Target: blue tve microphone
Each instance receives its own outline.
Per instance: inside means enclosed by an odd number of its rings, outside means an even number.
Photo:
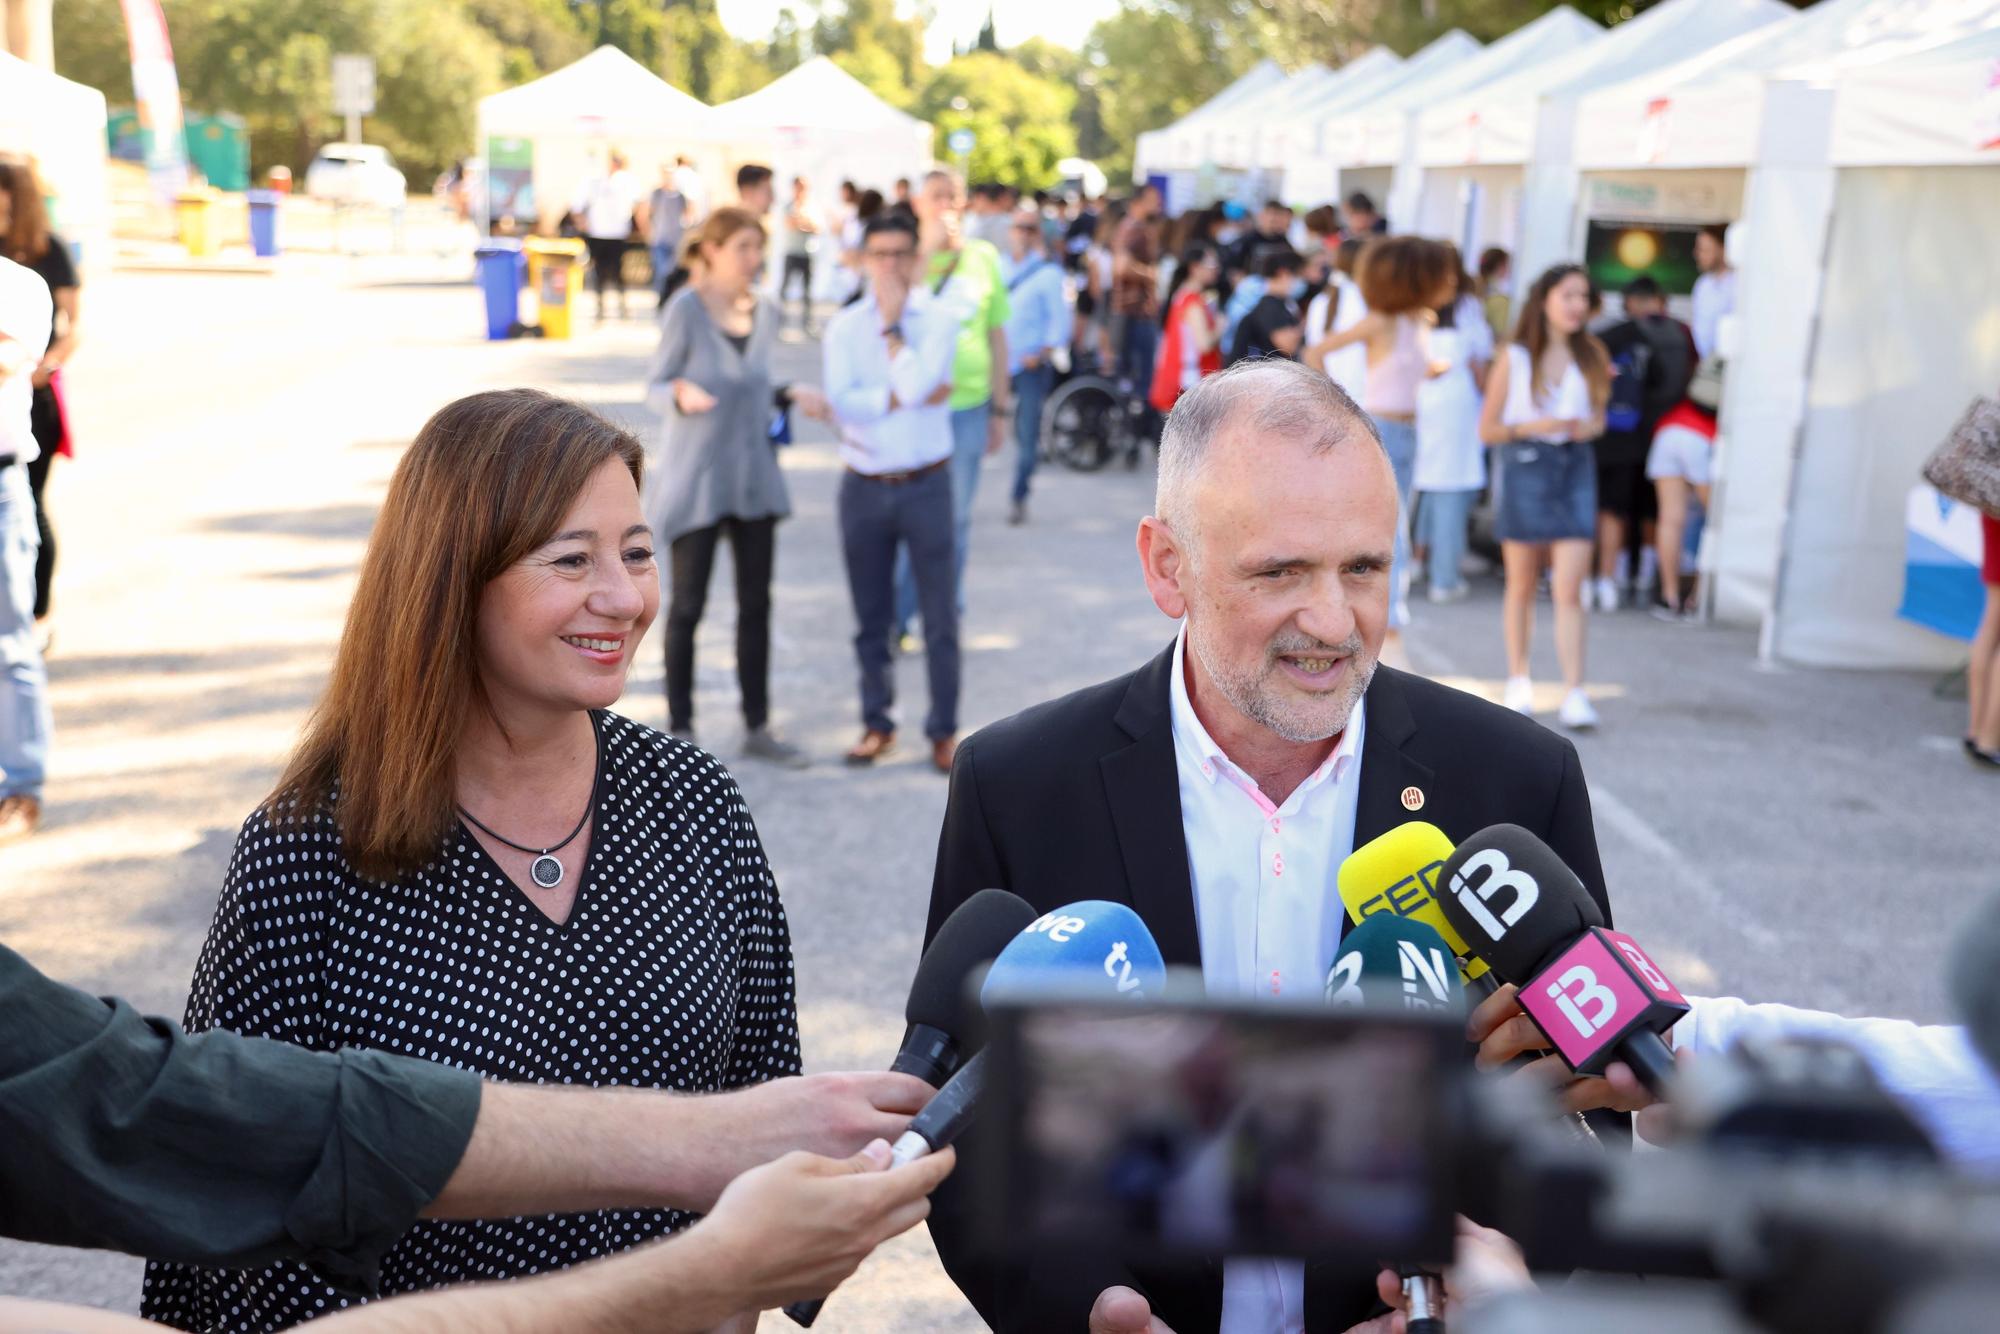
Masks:
[[[1135,999],[1160,996],[1167,978],[1163,957],[1149,930],[1131,907],[1113,902],[1092,900],[1067,905],[1040,916],[1001,950],[981,986],[982,1004],[997,996],[1032,997],[1054,991],[1070,997],[1127,996]],[[951,1143],[970,1121],[984,1080],[984,1050],[965,1062],[916,1117],[893,1147],[893,1161],[901,1165]]]

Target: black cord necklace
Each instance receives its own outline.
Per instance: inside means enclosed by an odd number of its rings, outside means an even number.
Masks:
[[[596,807],[602,773],[601,759],[595,765],[590,799],[585,811],[569,835],[556,844],[540,848],[515,843],[482,823],[461,805],[457,808],[462,817],[479,830],[495,840],[516,851],[536,855],[528,870],[536,886],[546,889],[553,888],[561,883],[566,873],[565,864],[552,854],[569,845],[581,832]],[[593,717],[593,731],[595,740],[595,721]]]

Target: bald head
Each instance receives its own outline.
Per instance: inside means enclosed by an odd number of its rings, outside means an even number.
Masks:
[[[1395,482],[1372,421],[1339,385],[1322,373],[1288,360],[1268,358],[1245,361],[1202,380],[1181,396],[1168,417],[1159,446],[1155,514],[1171,528],[1190,540],[1201,523],[1195,500],[1199,477],[1221,454],[1242,454],[1229,460],[1233,465],[1255,467],[1258,453],[1289,441],[1316,455],[1365,443],[1382,462],[1382,473],[1392,489]]]

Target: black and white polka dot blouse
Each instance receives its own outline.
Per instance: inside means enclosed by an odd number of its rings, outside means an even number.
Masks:
[[[697,748],[615,715],[597,714],[600,785],[587,863],[567,923],[551,923],[460,825],[433,863],[390,884],[361,877],[347,863],[331,821],[278,830],[260,812],[245,822],[196,972],[186,1019],[189,1030],[222,1027],[324,1050],[353,1045],[422,1057],[503,1081],[720,1090],[799,1072],[800,1060],[788,926],[758,835],[736,784],[718,762]],[[382,1269],[382,1294],[541,1272],[611,1254],[688,1225],[693,1216],[675,1211],[622,1210],[473,1222],[422,1221],[388,1251]],[[154,1262],[147,1267],[142,1308],[145,1317],[187,1330],[275,1331],[351,1303],[299,1263],[235,1272]]]

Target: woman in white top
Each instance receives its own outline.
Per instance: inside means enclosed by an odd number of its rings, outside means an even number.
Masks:
[[[1364,240],[1350,236],[1333,249],[1333,265],[1324,288],[1312,298],[1307,308],[1304,341],[1307,346],[1319,344],[1331,334],[1343,333],[1355,327],[1368,315],[1368,306],[1353,275]],[[1359,403],[1365,395],[1368,350],[1358,341],[1327,355],[1323,362],[1325,373]]]
[[[1563,263],[1541,274],[1522,302],[1514,341],[1489,372],[1480,425],[1480,439],[1496,447],[1495,530],[1501,541],[1505,571],[1503,622],[1509,667],[1504,703],[1522,713],[1533,712],[1529,664],[1536,585],[1544,560],[1552,557],[1557,651],[1566,689],[1558,719],[1576,730],[1594,726],[1598,718],[1583,688],[1585,654],[1580,589],[1590,564],[1596,517],[1596,467],[1591,442],[1602,433],[1611,372],[1607,349],[1585,329],[1598,300],[1594,287],[1582,267]]]
[[[1437,325],[1428,332],[1428,378],[1418,386],[1416,405],[1416,453],[1413,484],[1417,492],[1415,544],[1418,560],[1429,573],[1429,597],[1432,602],[1455,602],[1469,592],[1460,569],[1471,511],[1485,482],[1485,451],[1480,438],[1481,388],[1493,355],[1492,337],[1470,276],[1461,272],[1456,295],[1438,311]]]

